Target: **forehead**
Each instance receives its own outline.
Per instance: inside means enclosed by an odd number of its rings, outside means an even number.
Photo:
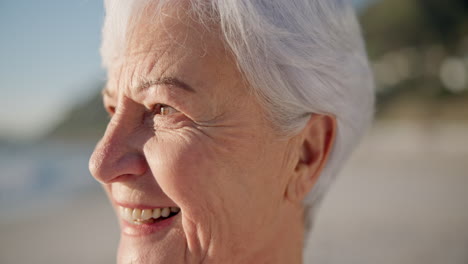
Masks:
[[[198,56],[203,55],[203,50],[213,42],[219,41],[214,31],[210,32],[207,28],[198,23],[188,15],[189,11],[187,5],[183,4],[179,1],[161,7],[157,6],[157,1],[153,1],[148,4],[139,8],[135,8],[135,13],[130,19],[127,35],[126,49],[124,53],[125,56],[131,56],[138,53],[147,51],[162,52],[168,48],[180,49],[182,48],[186,51]],[[211,48],[220,46],[213,44]],[[222,50],[214,50],[213,51],[219,52]]]
[[[187,15],[187,7],[180,4],[167,6],[158,11],[151,3],[134,14],[128,27],[125,49],[121,51],[108,67],[109,89],[117,89],[117,87],[134,87],[143,81],[150,81],[156,79],[177,77],[189,81],[193,87],[206,86],[207,82],[213,83],[223,81],[231,78],[240,79],[240,75],[232,56],[226,50],[220,37],[219,30],[215,27],[208,28]]]

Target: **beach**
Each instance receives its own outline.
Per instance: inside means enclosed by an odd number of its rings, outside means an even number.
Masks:
[[[458,122],[430,123],[399,122],[382,121],[375,125],[351,158],[324,200],[307,247],[307,263],[328,264],[441,264],[467,264],[468,259],[468,126]],[[104,193],[97,186],[78,191],[60,201],[55,200],[26,209],[14,217],[2,217],[0,223],[0,264],[32,263],[114,263],[119,236],[117,221]]]

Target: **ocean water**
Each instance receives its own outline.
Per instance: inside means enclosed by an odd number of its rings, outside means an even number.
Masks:
[[[75,196],[94,188],[99,188],[99,184],[93,179],[88,170],[88,159],[94,147],[94,143],[77,144],[48,142],[38,144],[17,146],[12,145],[8,146],[0,146],[0,210],[5,213],[0,214],[0,218],[8,217],[13,219],[22,216],[25,212],[34,213],[35,210],[43,210],[51,207],[59,203],[64,203]]]

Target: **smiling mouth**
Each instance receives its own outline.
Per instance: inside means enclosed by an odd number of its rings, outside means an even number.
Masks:
[[[126,207],[119,206],[119,212],[122,219],[129,223],[137,225],[146,224],[152,224],[160,222],[170,218],[176,215],[180,212],[180,208],[176,207],[168,207],[149,209],[130,208]]]

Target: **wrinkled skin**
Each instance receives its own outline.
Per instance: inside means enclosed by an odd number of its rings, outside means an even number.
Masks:
[[[299,135],[285,139],[265,117],[265,111],[248,89],[233,59],[225,49],[215,30],[209,32],[181,14],[180,10],[167,10],[168,16],[151,21],[145,16],[138,20],[131,32],[128,46],[108,70],[108,82],[104,95],[104,103],[111,116],[106,132],[96,148],[90,160],[90,169],[94,177],[101,182],[112,203],[141,204],[152,206],[176,206],[182,209],[170,227],[145,236],[130,236],[122,233],[118,256],[118,263],[300,263],[303,237],[303,210],[301,202],[307,192],[313,185],[326,157],[331,144],[330,135],[334,124],[327,118],[318,117]],[[166,78],[176,78],[191,86],[192,91],[171,83],[147,85],[142,83]],[[167,105],[168,112],[163,114],[154,107],[158,104]]]

